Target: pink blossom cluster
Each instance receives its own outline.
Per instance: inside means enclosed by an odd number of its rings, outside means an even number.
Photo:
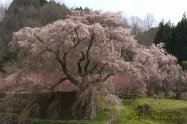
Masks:
[[[67,80],[79,87],[85,87],[85,86],[106,81],[111,76],[115,77],[113,82],[120,85],[115,86],[118,90],[122,84],[128,88],[125,89],[137,89],[141,84],[146,90],[149,85],[154,87],[158,86],[161,90],[167,83],[167,87],[171,88],[181,81],[185,82],[186,78],[182,69],[177,63],[177,58],[169,54],[163,49],[163,44],[154,45],[147,47],[140,45],[131,34],[131,29],[123,28],[122,23],[122,19],[120,13],[102,13],[98,11],[91,11],[85,12],[73,10],[71,16],[64,20],[58,20],[51,24],[49,24],[43,27],[38,27],[34,28],[26,27],[14,33],[11,45],[13,47],[19,47],[21,51],[20,55],[23,55],[23,67],[30,71],[30,76],[33,78],[37,78],[40,82],[51,83],[59,80],[63,82]],[[33,67],[37,68],[38,74],[32,69]],[[42,72],[42,68],[47,68],[46,72]],[[53,72],[49,71],[53,68]],[[136,76],[136,80],[132,79]]]

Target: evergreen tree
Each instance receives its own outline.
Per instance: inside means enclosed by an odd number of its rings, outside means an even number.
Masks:
[[[181,62],[185,60],[187,60],[187,20],[185,12],[184,14],[181,21],[178,23],[174,31],[173,36],[173,41],[172,45],[173,43],[172,54],[173,54],[178,58],[179,62]]]
[[[178,58],[178,62],[180,63],[185,60],[187,60],[187,20],[185,12],[181,20],[176,26],[172,26],[170,22],[168,22],[164,24],[164,22],[161,22],[159,25],[159,29],[156,35],[155,42],[153,43],[157,44],[163,42],[161,43],[165,43],[165,48],[167,51],[168,52],[172,54]]]
[[[173,27],[171,23],[170,22],[169,20],[167,23],[163,23],[165,22],[163,21],[161,22],[160,22],[158,31],[155,38],[155,44],[158,44],[162,42],[163,43],[165,43],[165,47],[169,53],[170,52],[171,52],[170,48],[171,50],[171,44],[173,31]]]
[[[46,0],[40,0],[39,3],[42,7],[44,4],[48,3],[48,1]]]

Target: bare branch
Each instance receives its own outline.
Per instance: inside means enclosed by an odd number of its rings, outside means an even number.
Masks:
[[[78,85],[79,85],[79,82],[68,73],[67,66],[66,58],[68,53],[66,52],[63,57],[63,61],[60,57],[59,54],[56,55],[56,59],[59,63],[60,64],[65,75],[67,76],[68,80],[70,80],[73,84]]]
[[[102,75],[104,71],[105,67],[106,69],[106,64],[104,64],[104,65],[100,67],[100,69],[94,74],[98,74],[100,76],[98,78],[90,82],[91,83],[92,83],[96,82],[94,83],[98,82],[102,82],[106,81],[109,77],[115,75],[113,73],[105,75],[107,76],[103,78]]]
[[[34,32],[34,35],[38,40],[40,43],[44,44],[43,40],[36,34]]]
[[[85,56],[83,52],[81,52],[82,54],[82,58],[80,58],[77,64],[78,68],[79,75],[82,77],[83,76],[81,64],[83,60],[84,61],[85,60]]]
[[[104,78],[102,79],[103,83],[105,81],[110,77],[114,75],[112,72],[111,74],[109,74]]]
[[[149,57],[145,58],[147,59],[141,64],[143,65],[148,61]]]
[[[55,85],[51,87],[51,90],[54,90],[54,88],[61,84],[63,81],[68,80],[68,77],[63,77],[65,78],[61,78]]]
[[[90,62],[89,58],[86,62],[85,67],[84,65],[84,70],[85,74],[87,74],[87,70],[90,63]]]
[[[92,37],[89,44],[86,54],[86,58],[90,57],[89,56],[89,53],[92,46],[93,41],[95,38],[93,35]]]
[[[86,62],[84,66],[84,74],[86,75],[91,71],[87,71],[88,68],[90,64],[89,56],[90,50],[92,46],[93,41],[95,38],[93,35],[89,43],[88,48],[86,52],[85,58]],[[92,69],[94,69],[93,67]]]
[[[89,82],[90,83],[96,83],[100,82],[100,83],[105,81],[110,77],[114,75],[112,72],[111,74],[107,74],[105,78],[103,78],[100,76],[94,80]]]

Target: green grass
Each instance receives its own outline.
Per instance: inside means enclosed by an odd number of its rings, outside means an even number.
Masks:
[[[180,122],[180,124],[187,124],[187,101],[183,100],[162,99],[143,98],[139,98],[141,99],[134,99],[132,100],[128,99],[124,99],[122,100],[123,104],[122,112],[118,117],[115,123],[116,124],[175,124]],[[141,116],[137,114],[139,113],[138,106],[144,104],[148,104],[149,106],[149,108],[146,114]]]
[[[37,119],[32,119],[34,118],[27,119],[27,121],[32,122],[43,124],[47,123],[52,124],[104,124],[110,120],[112,116],[116,116],[117,120],[113,123],[116,124],[187,124],[187,100],[183,100],[165,99],[155,99],[149,98],[129,99],[122,99],[123,106],[121,112],[118,116],[117,114],[114,107],[103,98],[105,97],[100,97],[99,99],[100,107],[100,111],[95,119],[91,120],[84,120],[86,119],[78,120],[57,120]],[[145,104],[149,105],[149,108],[146,114],[141,116],[138,115],[139,111],[138,106]],[[166,118],[173,117],[178,118],[180,119],[163,119]]]

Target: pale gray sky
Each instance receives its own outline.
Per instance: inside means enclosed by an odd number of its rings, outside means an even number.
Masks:
[[[110,11],[122,11],[128,17],[132,16],[133,15],[141,17],[139,18],[144,18],[144,16],[148,13],[152,13],[158,22],[163,19],[167,21],[169,19],[176,24],[181,19],[184,12],[187,12],[187,0],[56,0],[54,1],[60,2],[60,1],[65,3],[68,7],[81,7],[79,6],[91,8],[95,10]],[[0,0],[3,3],[7,3],[13,0]]]
[[[8,4],[13,0],[0,0],[0,3],[7,4]]]

